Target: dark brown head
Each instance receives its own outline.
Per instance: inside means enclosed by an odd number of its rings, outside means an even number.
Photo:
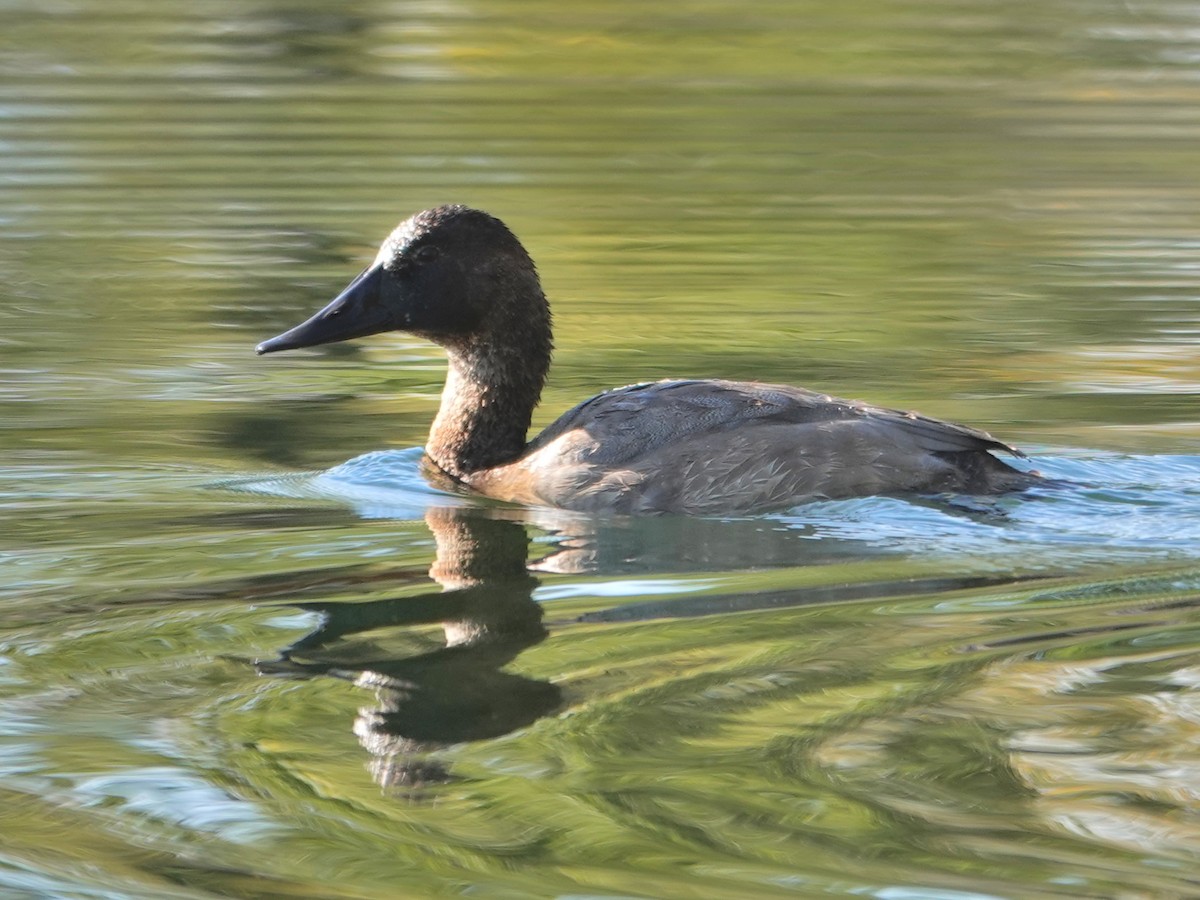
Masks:
[[[544,332],[546,347],[535,350],[549,356],[549,312],[532,259],[504,223],[484,212],[456,204],[422,211],[399,225],[383,243],[374,262],[322,310],[303,323],[258,345],[257,353],[261,354],[347,340],[396,329],[414,333],[455,350],[468,351],[483,344],[490,350]]]
[[[518,457],[551,360],[551,327],[549,310],[532,260],[505,224],[483,212],[458,205],[428,209],[401,223],[384,242],[374,262],[322,310],[298,326],[257,346],[259,354],[353,339],[393,329],[418,334],[447,348],[450,359],[446,388],[426,446],[427,455],[442,470],[457,479]]]

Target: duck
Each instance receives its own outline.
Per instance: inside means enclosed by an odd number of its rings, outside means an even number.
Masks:
[[[425,448],[425,466],[439,479],[468,492],[513,503],[600,514],[742,515],[786,509],[806,502],[884,495],[995,495],[1028,489],[1041,479],[1037,472],[1021,470],[992,454],[999,452],[1022,458],[1024,453],[980,430],[909,412],[843,399],[789,385],[715,379],[673,379],[614,388],[577,404],[530,441],[527,434],[549,370],[553,346],[551,312],[534,261],[513,232],[499,218],[466,205],[444,205],[418,212],[399,224],[383,242],[373,262],[327,305],[305,321],[257,346],[260,355],[355,339],[394,330],[413,334],[443,347],[449,358],[445,384]]]

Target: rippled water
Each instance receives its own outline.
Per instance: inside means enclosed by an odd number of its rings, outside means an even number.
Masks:
[[[1200,12],[1182,3],[680,3],[671,5],[430,2],[93,4],[0,2],[0,499],[8,526],[0,533],[0,893],[7,897],[759,897],[851,894],[893,898],[1200,895],[1200,354]],[[1059,484],[999,500],[869,498],[738,519],[598,519],[448,496],[421,480],[418,457],[445,371],[437,349],[397,334],[280,358],[254,358],[253,345],[318,307],[357,271],[399,217],[445,201],[469,202],[505,218],[534,254],[555,308],[558,352],[537,425],[599,389],[666,375],[790,381],[977,425],[1021,446]]]

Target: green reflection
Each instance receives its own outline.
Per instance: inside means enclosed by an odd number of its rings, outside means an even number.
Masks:
[[[1196,893],[1195,572],[1186,568],[1197,426],[1197,87],[1194,10],[1178,4],[699,2],[674,3],[264,2],[49,4],[7,2],[0,37],[0,370],[0,498],[8,525],[0,540],[0,893],[44,895],[393,897],[398,895],[764,897],[846,892],[1015,896]],[[782,380],[984,426],[1024,444],[1129,452],[1075,463],[1086,490],[987,516],[865,505],[768,521],[528,526],[529,558],[556,560],[533,597],[549,635],[492,667],[494,685],[547,685],[560,695],[510,732],[441,747],[433,758],[458,779],[411,798],[380,791],[351,725],[373,695],[341,678],[261,679],[244,660],[270,657],[316,629],[318,603],[407,615],[442,594],[428,576],[436,541],[422,522],[374,519],[342,502],[223,493],[211,484],[336,465],[366,450],[419,445],[438,400],[444,365],[436,349],[390,336],[288,363],[255,359],[252,345],[333,295],[402,215],[449,200],[490,209],[510,223],[537,259],[557,315],[557,362],[535,427],[601,388],[665,376]],[[436,617],[347,636],[359,659],[436,657],[446,635]]]

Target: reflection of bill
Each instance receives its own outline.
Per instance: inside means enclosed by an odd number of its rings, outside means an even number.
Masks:
[[[527,536],[522,524],[488,517],[488,510],[463,507],[428,508],[425,518],[436,539],[437,555],[429,573],[444,591],[364,603],[299,604],[324,613],[322,626],[285,650],[278,661],[258,664],[263,673],[300,675],[327,674],[349,678],[376,691],[376,706],[361,709],[353,728],[361,743],[373,756],[373,775],[382,786],[409,787],[449,779],[449,773],[427,754],[447,745],[504,735],[556,710],[562,703],[561,691],[552,684],[501,671],[518,653],[546,638],[541,608],[530,596],[539,582],[526,570]],[[446,645],[434,651],[410,657],[347,661],[323,650],[342,637],[378,628],[442,623]]]

